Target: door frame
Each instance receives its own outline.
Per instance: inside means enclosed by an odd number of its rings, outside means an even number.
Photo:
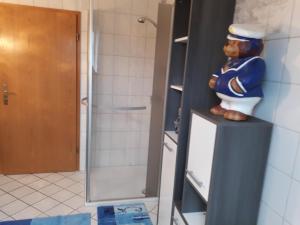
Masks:
[[[81,96],[81,12],[79,11],[60,9],[51,8],[39,7],[27,5],[23,5],[7,3],[0,3],[0,5],[7,6],[11,6],[21,8],[35,8],[43,11],[47,11],[58,12],[76,16],[77,29],[77,33],[78,37],[76,44],[76,168],[74,168],[78,171],[80,167],[80,124],[81,110],[80,105],[81,107],[81,100],[80,102]],[[0,157],[0,173],[1,175],[3,171],[2,164],[2,157]]]

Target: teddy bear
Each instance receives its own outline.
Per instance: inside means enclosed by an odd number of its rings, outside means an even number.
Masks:
[[[262,83],[266,68],[265,62],[260,56],[264,47],[263,38],[265,34],[261,26],[249,24],[232,24],[229,28],[229,33],[227,37],[228,41],[223,50],[228,59],[225,65],[212,75],[209,81],[209,87],[216,92],[216,95],[221,99],[221,103],[211,108],[210,110],[212,114],[217,115],[224,116],[224,119],[236,121],[246,121],[253,113],[254,107],[260,102],[263,97]]]

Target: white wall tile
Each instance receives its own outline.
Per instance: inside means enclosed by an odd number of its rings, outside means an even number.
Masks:
[[[264,54],[264,58],[266,62],[266,75],[265,80],[272,81],[281,81],[282,77],[282,72],[285,61],[285,58],[288,46],[288,40],[286,39],[282,39],[278,40],[274,40],[268,41],[265,44]]]
[[[131,57],[129,62],[129,76],[142,77],[144,73],[144,58],[141,58]]]
[[[79,2],[76,0],[62,0],[63,2],[63,9],[70,10],[78,10],[79,8]]]
[[[114,56],[108,55],[101,55],[99,58],[100,63],[99,67],[100,65],[100,73],[104,75],[114,75]]]
[[[285,173],[291,176],[292,175],[295,159],[298,148],[299,142],[299,134],[283,128],[275,126],[273,130],[272,140],[270,150],[269,159],[269,163],[273,166]]]
[[[100,167],[105,166],[109,166],[110,164],[111,151],[105,150],[103,151],[96,151],[95,153],[95,157],[93,157],[93,165]]]
[[[143,83],[144,85],[143,80],[142,78],[136,78],[136,77],[134,78],[130,77],[129,80],[129,95],[143,95]]]
[[[143,95],[146,96],[152,96],[153,84],[153,79],[151,78],[144,78],[143,81]]]
[[[129,89],[128,85],[129,83],[128,77],[116,76],[115,75],[113,82],[113,94],[116,95],[128,95]]]
[[[110,154],[111,154],[110,161],[110,165],[115,166],[121,166],[125,165],[125,160],[124,162],[125,154],[127,154],[123,151],[111,151]]]
[[[292,38],[294,39],[290,39],[288,49],[285,66],[285,70],[283,74],[283,81],[289,83],[291,83],[296,84],[294,83],[300,84],[300,75],[299,77],[300,69],[300,54],[299,50],[300,42],[300,38]]]
[[[128,119],[126,114],[113,114],[112,119],[112,130],[115,131],[126,131],[128,127]]]
[[[132,1],[130,0],[115,0],[115,12],[121,13],[125,13],[129,14],[131,11],[132,5]]]
[[[146,44],[145,57],[148,58],[152,58],[152,60],[155,56],[155,48],[156,42],[155,38],[149,38],[146,40]]]
[[[110,113],[112,112],[110,108],[112,107],[112,95],[107,95],[101,94],[103,95],[97,95],[97,104],[96,102],[98,109],[97,107],[97,112],[100,113]]]
[[[270,4],[270,0],[256,0],[248,1],[238,0],[236,4],[235,16],[234,21],[235,19],[235,23],[248,23],[261,24],[265,26],[266,29],[267,27],[268,19],[268,15]]]
[[[97,140],[96,142],[97,144],[97,150],[101,150],[110,149],[112,144],[112,133],[108,131],[100,131],[102,132],[97,132],[97,138],[96,136]]]
[[[86,141],[87,135],[86,137],[86,132],[81,132],[80,135],[80,170],[85,170],[85,165],[86,167],[85,163],[86,155]]]
[[[126,142],[127,138],[126,137],[127,133],[126,131],[124,132],[119,131],[115,131],[113,132],[112,133],[112,146],[111,146],[113,150],[124,150],[125,152],[126,146]]]
[[[100,43],[100,53],[104,54],[105,55],[113,55],[114,53],[114,36],[110,34],[102,34],[99,41]]]
[[[82,53],[81,56],[81,66],[80,64],[81,68],[81,74],[86,74],[88,73],[87,68],[88,67],[87,62],[87,53]]]
[[[89,12],[88,10],[84,10],[82,11],[81,12],[81,31],[83,32],[87,32],[88,30],[88,20]]]
[[[292,225],[286,221],[284,221],[283,225]]]
[[[48,0],[48,5],[50,8],[54,8],[61,9],[62,7],[62,1],[60,0]],[[82,21],[85,23],[82,23],[82,25],[87,26],[87,21]],[[81,18],[82,20],[82,17]]]
[[[272,208],[275,212],[281,216],[285,215],[284,214],[285,209],[288,196],[289,188],[290,188],[291,178],[275,169],[272,167],[268,166],[267,169],[264,186],[264,189],[262,198],[264,202]]]
[[[80,131],[84,133],[86,132],[86,128],[87,122],[86,124],[87,120],[87,114],[83,114],[82,116],[81,114],[80,123]]]
[[[145,61],[144,74],[145,77],[153,78],[154,72],[154,59],[148,59],[148,57]]]
[[[259,219],[258,220],[258,225],[282,225],[283,219],[283,217],[281,217],[271,209],[264,203],[262,203],[260,207]]]
[[[109,12],[104,12],[100,14],[98,19],[99,21],[99,27],[101,32],[107,34],[114,34],[115,32],[115,15],[113,13]]]
[[[129,62],[130,58],[128,57],[126,57],[116,56],[114,60],[115,75],[122,76],[128,76],[129,74]]]
[[[87,53],[88,51],[87,52],[88,48],[88,43],[87,45],[88,41],[88,32],[81,32],[81,41],[80,39],[81,47],[81,53]]]
[[[152,24],[148,23],[146,26],[146,36],[150,38],[156,38],[157,31],[157,27],[156,29]]]
[[[268,38],[284,38],[289,36],[289,31],[291,22],[291,18],[293,6],[293,0],[285,0],[283,1],[271,0],[269,4],[268,22],[268,26],[267,31],[269,35]]]
[[[134,149],[138,148],[140,143],[140,139],[139,132],[135,132],[131,131],[129,132],[127,132],[127,140],[126,145],[127,149]]]
[[[124,35],[130,35],[131,29],[131,16],[126,14],[116,14],[115,17],[115,34]]]
[[[158,2],[160,1],[156,0],[151,0],[147,2],[149,3],[148,4],[147,13],[148,17],[154,20],[155,21],[157,21],[158,9]]]
[[[299,183],[295,181],[292,184],[288,201],[287,205],[285,219],[292,225],[298,225],[300,220],[300,183]]]
[[[280,83],[270,82],[264,82],[263,85],[264,97],[261,102],[257,105],[254,111],[254,115],[258,117],[271,122],[275,120],[276,110],[278,100],[279,96],[280,87]]]
[[[112,76],[108,76],[100,75],[101,76],[97,77],[97,93],[100,94],[112,94],[113,90],[113,78]]]
[[[300,23],[299,25],[300,17],[300,1],[298,0],[293,0],[295,1],[294,4],[293,12],[292,17],[292,21],[291,25],[290,34],[292,36],[300,36]]]
[[[145,16],[147,12],[148,4],[148,0],[132,0],[132,14],[134,15]]]
[[[131,56],[138,57],[144,57],[146,49],[146,39],[142,37],[131,37],[131,41],[130,50]]]
[[[96,119],[97,121],[96,120],[97,125],[96,123],[97,130],[106,131],[107,131],[111,130],[112,116],[111,114],[98,114]]]
[[[298,152],[295,164],[294,172],[293,176],[296,180],[300,182],[300,144],[299,147]]]
[[[142,126],[143,118],[141,114],[134,113],[130,113],[129,115],[128,113],[128,129],[132,131],[137,131],[141,130]]]
[[[113,96],[113,106],[117,108],[120,107],[125,107],[129,106],[128,103],[128,98],[130,97],[126,96],[121,96],[115,95],[117,96]],[[116,110],[115,113],[127,113],[127,111],[119,110],[120,111]]]
[[[119,36],[115,36],[115,52],[114,50],[115,55],[122,56],[130,56],[130,50],[131,46],[130,45],[131,41],[130,36],[125,36],[117,35]]]
[[[144,132],[140,132],[140,141],[141,139],[140,144],[141,149],[148,149],[149,141],[149,131],[142,131]]]
[[[291,129],[295,131],[300,132],[300,104],[297,104],[297,99],[300,99],[300,86],[298,85],[292,85],[282,84],[279,98],[277,111],[276,116],[276,122],[282,126]]]
[[[98,0],[97,2],[96,0],[97,6],[97,8],[102,10],[105,11],[114,11],[115,7],[115,1],[102,0]],[[118,0],[120,1],[122,0]]]
[[[90,5],[89,4],[89,0],[78,0],[79,2],[78,1],[79,9],[83,11],[89,10]]]
[[[81,82],[80,80],[81,84],[81,90],[80,88],[81,94],[82,94],[86,96],[87,94],[87,74],[82,74],[81,77]]]
[[[34,0],[34,6],[43,7],[48,7],[49,6],[48,1],[49,0]]]
[[[32,0],[16,0],[17,4],[25,5],[29,5],[30,6],[34,5],[34,1]],[[4,2],[6,1],[2,1],[0,2]]]

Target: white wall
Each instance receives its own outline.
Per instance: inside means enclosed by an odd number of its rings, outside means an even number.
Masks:
[[[88,18],[89,0],[0,0],[1,2],[26,5],[42,7],[52,8],[81,11],[81,97],[86,96],[87,94],[87,38]],[[86,133],[85,123],[86,117],[86,108],[83,106],[81,106],[81,136],[80,140],[81,144],[80,145],[80,169],[83,170],[85,165],[85,145],[86,139],[85,141]]]
[[[300,225],[300,149],[299,145],[300,139],[300,0],[237,0],[237,4],[235,22],[240,23],[261,23],[265,25],[266,30],[269,34],[266,41],[264,56],[267,63],[267,72],[264,83],[265,99],[258,107],[256,111],[256,116],[274,123],[274,129],[271,146],[262,199],[259,220],[259,225]]]

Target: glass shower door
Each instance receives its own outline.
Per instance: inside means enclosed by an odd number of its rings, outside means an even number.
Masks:
[[[90,69],[89,80],[88,146],[87,169],[87,202],[139,198],[145,197],[144,192],[146,183],[148,148],[151,105],[150,101],[152,93],[153,72],[151,68],[154,62],[154,54],[146,51],[147,42],[151,43],[148,49],[154,49],[155,37],[155,32],[151,29],[147,31],[148,24],[141,24],[137,22],[139,16],[133,9],[132,5],[126,5],[124,1],[94,0],[91,5],[91,41],[90,47],[92,64]]]

